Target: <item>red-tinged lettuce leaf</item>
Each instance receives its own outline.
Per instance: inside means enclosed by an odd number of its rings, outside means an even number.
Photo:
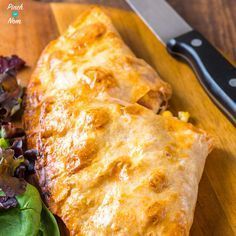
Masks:
[[[25,192],[26,184],[27,184],[25,180],[23,179],[15,178],[17,177],[7,176],[5,175],[0,177],[0,186],[2,190],[8,198],[9,197],[13,197],[17,195],[23,194]]]
[[[0,119],[3,120],[13,115],[16,111],[20,109],[20,107],[22,100],[21,98],[23,94],[23,90],[18,84],[16,78],[11,71],[6,72],[2,73],[4,74],[0,74]]]
[[[0,163],[0,189],[4,192],[7,197],[14,197],[15,195],[19,195],[25,192],[26,187],[26,183],[24,179],[20,178],[13,177],[15,171],[22,162],[24,162],[24,158],[23,156],[16,158],[14,158],[14,150],[10,149],[2,150],[1,148]]]
[[[16,207],[18,203],[15,197],[0,196],[0,210],[3,210],[1,209],[5,210]]]
[[[10,56],[12,57],[8,57],[0,56],[0,119],[1,121],[5,120],[10,117],[17,111],[20,109],[21,102],[22,100],[21,98],[23,94],[23,89],[18,84],[16,79],[16,75],[19,70],[25,67],[25,63],[22,59],[15,55]]]
[[[18,138],[23,138],[25,134],[24,130],[21,128],[16,127],[10,122],[3,122],[1,125],[0,133],[0,137],[3,138],[7,139]]]
[[[23,93],[23,89],[18,84],[16,78],[17,72],[25,66],[25,62],[15,54],[10,57],[6,57],[0,56],[0,192],[4,193],[3,197],[0,193],[0,209],[6,209],[9,207],[15,207],[15,202],[14,197],[23,194],[26,188],[26,181],[23,179],[28,175],[35,173],[34,166],[38,154],[36,150],[26,150],[25,138],[25,134],[23,129],[15,127],[10,121],[14,113],[20,109]]]
[[[24,68],[25,64],[25,61],[20,58],[16,55],[11,55],[13,56],[9,57],[0,56],[0,73],[3,73],[11,69],[18,71],[19,70],[23,68]]]
[[[19,87],[15,76],[16,76],[15,72],[11,70],[6,72],[5,72],[1,74],[0,75],[0,79],[1,87],[3,91],[9,93],[13,92]],[[0,100],[1,103],[3,101],[1,100]]]

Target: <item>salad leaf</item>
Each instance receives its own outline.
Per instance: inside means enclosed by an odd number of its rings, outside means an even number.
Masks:
[[[13,56],[9,57],[0,56],[0,117],[1,121],[5,121],[7,119],[19,110],[21,105],[23,92],[23,88],[18,84],[16,77],[18,71],[25,67],[25,61],[20,58],[16,55],[11,55]]]
[[[18,84],[16,78],[12,72],[7,71],[2,74],[0,74],[0,118],[3,120],[11,116],[17,111],[20,109],[20,105],[22,100],[21,98],[23,94],[23,90]]]
[[[24,152],[23,147],[23,142],[21,138],[14,141],[9,148],[9,141],[3,138],[0,138],[0,189],[5,193],[6,197],[12,198],[16,195],[22,194],[25,190],[26,185],[26,181],[24,180],[25,174],[34,174],[34,166],[38,153],[35,149],[28,150]],[[12,203],[12,200],[2,199],[2,205],[3,203],[6,209],[6,203]],[[10,205],[13,206],[13,204]]]
[[[11,57],[0,56],[0,73],[4,73],[6,71],[11,69],[18,70],[22,69],[25,65],[25,61],[20,58],[16,55],[12,55]]]
[[[16,195],[22,194],[25,190],[26,186],[26,183],[24,179],[13,177],[16,169],[24,160],[23,156],[20,157],[16,159],[14,157],[14,152],[12,149],[8,149],[4,150],[0,149],[0,186],[1,190],[5,193],[7,197],[13,197]]]
[[[16,127],[10,122],[3,122],[1,125],[0,133],[0,137],[2,138],[13,139],[11,138],[23,137],[25,134],[24,130],[20,128]]]
[[[38,236],[60,236],[60,234],[56,219],[55,218],[51,212],[48,209],[43,202],[42,209],[41,218],[41,222],[38,234]]]
[[[9,209],[17,206],[18,203],[15,197],[0,196],[0,210],[3,209]]]
[[[14,208],[8,210],[0,211],[0,236],[60,236],[59,230],[55,219],[53,215],[49,211],[43,204],[41,200],[40,196],[36,188],[29,184],[27,186],[25,193],[16,197],[18,202],[18,206]]]
[[[40,216],[42,208],[40,196],[37,190],[32,186],[28,184],[27,188],[25,193],[16,197],[18,203],[17,207],[6,210],[0,212],[0,236],[36,236],[40,225]]]
[[[0,138],[0,147],[5,149],[6,148],[9,146],[9,141],[8,140],[4,138]]]
[[[0,56],[0,236],[58,236],[60,235],[57,223],[53,215],[42,202],[39,194],[36,188],[26,182],[24,178],[31,174],[35,173],[34,165],[38,155],[37,149],[26,150],[25,133],[23,129],[16,127],[10,122],[11,118],[20,108],[22,103],[23,89],[17,82],[16,78],[17,72],[25,66],[25,62],[15,54],[10,57],[6,57]]]

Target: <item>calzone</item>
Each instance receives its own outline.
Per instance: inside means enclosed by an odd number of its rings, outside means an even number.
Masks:
[[[27,91],[24,121],[29,148],[37,148],[40,154],[37,161],[37,181],[46,202],[52,212],[62,219],[71,235],[164,235],[188,235],[192,224],[199,183],[203,170],[206,157],[211,149],[211,140],[205,132],[175,118],[155,114],[164,109],[171,94],[170,86],[161,80],[156,72],[144,61],[135,57],[131,51],[124,43],[108,18],[100,9],[94,8],[77,19],[62,36],[48,45],[42,54],[30,81]]]

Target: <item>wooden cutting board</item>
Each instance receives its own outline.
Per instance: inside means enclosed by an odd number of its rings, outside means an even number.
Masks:
[[[112,19],[114,24],[122,36],[124,40],[131,48],[137,56],[143,58],[155,68],[163,79],[171,84],[173,89],[173,96],[169,106],[175,115],[179,111],[188,111],[191,115],[191,122],[197,126],[206,129],[215,139],[215,148],[208,157],[202,179],[200,183],[198,200],[191,235],[198,236],[202,235],[207,236],[213,235],[226,236],[236,235],[236,129],[222,114],[211,101],[201,87],[192,71],[187,65],[172,58],[166,51],[164,47],[152,34],[136,15],[130,11],[107,7],[103,9]],[[53,4],[41,3],[30,1],[24,1],[24,10],[19,12],[19,17],[23,23],[19,25],[14,25],[6,24],[11,12],[6,10],[10,0],[0,0],[0,54],[5,55],[17,54],[26,60],[29,68],[20,73],[20,82],[26,86],[31,73],[40,54],[45,46],[50,40],[54,39],[65,30],[70,23],[83,11],[89,9],[92,5],[64,4],[55,3]]]

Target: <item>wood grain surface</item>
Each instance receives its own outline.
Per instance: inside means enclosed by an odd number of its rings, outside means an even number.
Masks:
[[[191,121],[197,126],[206,129],[215,139],[215,148],[208,158],[199,188],[199,193],[193,226],[191,231],[191,235],[196,236],[209,236],[213,235],[226,236],[236,235],[236,133],[235,128],[221,113],[210,100],[201,87],[192,71],[187,65],[172,58],[166,51],[164,47],[151,33],[138,17],[124,6],[121,8],[117,5],[115,7],[107,6],[103,8],[112,19],[114,24],[125,41],[138,56],[145,59],[149,63],[156,69],[163,79],[171,84],[173,89],[173,96],[170,104],[170,108],[176,115],[179,110],[189,111],[191,115]],[[55,3],[50,4],[33,1],[26,1],[24,11],[21,16],[22,20],[22,25],[8,25],[9,12],[0,15],[0,22],[1,26],[0,33],[1,40],[0,47],[0,53],[4,55],[17,54],[22,57],[27,61],[29,68],[20,74],[21,84],[26,84],[37,60],[43,48],[48,42],[56,37],[65,30],[68,25],[83,11],[91,7],[87,5]],[[5,9],[9,1],[3,0],[0,3],[0,9]],[[235,43],[231,45],[231,55],[233,55],[232,50]],[[223,46],[223,51],[227,51]],[[233,37],[228,41],[234,40]],[[172,1],[174,5],[176,1]],[[228,0],[224,2],[231,2]]]

